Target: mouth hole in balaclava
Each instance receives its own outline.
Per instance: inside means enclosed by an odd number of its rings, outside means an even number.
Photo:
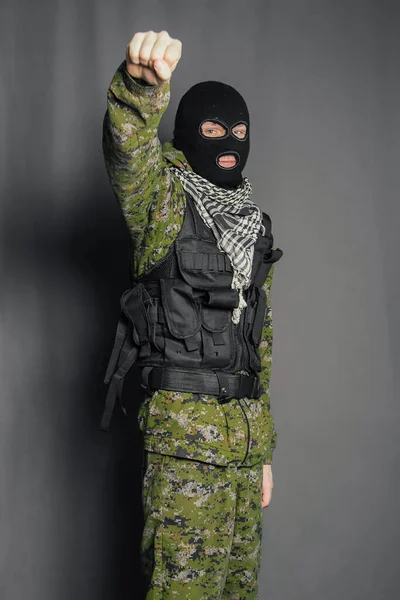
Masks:
[[[224,170],[231,170],[237,167],[240,163],[240,156],[237,152],[233,151],[228,151],[218,155],[216,158],[216,163],[218,167]],[[235,164],[231,164],[231,160],[227,163],[222,165],[219,162],[221,158],[223,162],[224,157],[231,157],[233,156],[235,160]]]

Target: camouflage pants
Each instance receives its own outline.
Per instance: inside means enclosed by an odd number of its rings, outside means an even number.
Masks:
[[[258,598],[258,578],[260,566],[262,527],[262,461],[252,466],[231,466],[223,467],[212,464],[153,452],[145,451],[142,495],[145,523],[141,544],[142,567],[147,587],[146,600],[168,600],[172,598],[194,600],[254,600]]]

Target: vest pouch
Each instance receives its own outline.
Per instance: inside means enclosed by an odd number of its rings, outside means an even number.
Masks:
[[[250,368],[256,371],[261,371],[261,363],[258,348],[261,340],[265,314],[267,301],[265,289],[254,287],[255,301],[250,303],[246,311],[246,337],[249,347],[249,360]]]
[[[217,307],[203,304],[201,307],[201,312],[203,344],[203,354],[202,367],[209,368],[215,368],[228,367],[234,361],[233,350],[234,348],[232,326],[232,308],[217,308]]]
[[[254,278],[254,282],[256,286],[260,287],[264,284],[273,263],[277,262],[283,255],[283,251],[278,248],[276,249],[270,250],[263,255],[262,260]]]
[[[166,321],[164,312],[162,307],[161,302],[159,297],[152,297],[152,305],[149,310],[150,330],[150,341],[155,347],[159,352],[163,352],[165,347],[165,337],[164,328]]]
[[[254,317],[252,332],[252,340],[254,345],[257,346],[260,344],[264,322],[265,313],[266,309],[266,305],[267,299],[265,290],[262,288],[256,288],[258,291],[258,299]]]
[[[148,309],[152,302],[150,296],[142,284],[135,285],[135,287],[124,292],[121,299],[121,307],[123,312],[131,322],[133,326],[132,335],[134,343],[141,346],[140,353],[140,357],[145,357],[150,355],[150,345]]]
[[[232,309],[237,307],[239,303],[239,293],[237,289],[232,288],[227,290],[217,290],[208,292],[206,297],[208,302],[206,302],[209,307],[224,308],[228,308]]]
[[[164,353],[166,366],[185,367],[193,367],[200,366],[202,339],[201,333],[200,308],[194,297],[192,288],[180,279],[169,278],[160,280],[161,292],[161,300],[165,317],[165,342]]]
[[[219,250],[214,241],[211,241],[190,237],[176,239],[176,255],[179,269],[183,278],[192,288],[200,290],[218,290],[229,289],[231,285],[233,272],[229,258],[226,253]]]

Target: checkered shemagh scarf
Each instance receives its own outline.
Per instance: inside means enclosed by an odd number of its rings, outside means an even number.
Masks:
[[[232,319],[234,323],[239,323],[241,312],[246,305],[243,295],[243,289],[248,288],[250,284],[254,250],[254,246],[260,229],[265,235],[265,229],[262,223],[262,213],[260,208],[250,199],[252,188],[250,181],[245,177],[242,184],[234,189],[228,190],[214,184],[192,171],[171,166],[170,170],[179,178],[185,190],[190,193],[194,200],[200,215],[205,223],[212,231],[217,241],[218,248],[229,256],[233,270],[232,288],[239,289],[239,306],[233,310]]]

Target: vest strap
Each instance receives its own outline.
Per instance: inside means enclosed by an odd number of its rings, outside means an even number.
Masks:
[[[263,391],[257,375],[232,374],[220,371],[196,371],[192,369],[180,369],[155,367],[146,370],[143,387],[149,392],[159,389],[174,391],[187,392],[212,395],[218,399],[219,403],[223,403],[235,398],[259,398]]]
[[[123,314],[118,323],[115,337],[114,344],[108,365],[104,381],[104,383],[109,384],[116,367],[121,351],[127,337],[128,328],[126,318],[125,320]]]
[[[118,399],[122,410],[126,416],[126,411],[121,402],[122,392],[125,376],[131,367],[137,360],[140,348],[134,345],[131,340],[131,332],[130,325],[122,314],[117,327],[114,345],[110,358],[105,377],[104,383],[109,384],[109,388],[106,398],[101,421],[100,429],[108,432],[110,428],[110,424],[116,400]]]

